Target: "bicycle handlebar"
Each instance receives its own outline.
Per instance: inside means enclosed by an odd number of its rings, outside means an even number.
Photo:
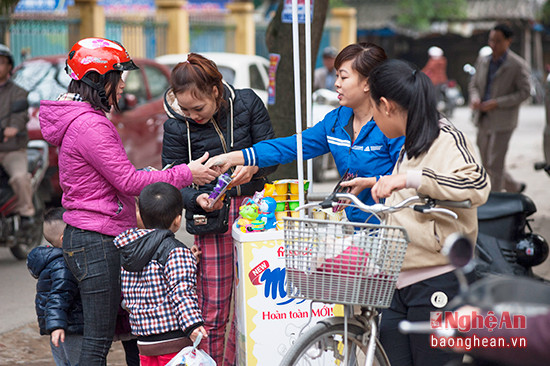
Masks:
[[[440,200],[431,198],[428,196],[419,196],[423,199],[434,202],[435,205],[440,206],[451,208],[471,208],[472,206],[471,201],[467,199],[467,200],[460,201]]]
[[[422,322],[412,322],[407,320],[403,320],[399,322],[398,327],[399,331],[403,334],[425,334],[436,333],[440,337],[442,336],[447,337],[451,337],[456,335],[456,329],[452,328],[437,327],[433,327],[430,321]]]
[[[440,213],[445,214],[457,219],[458,217],[454,212],[448,209],[434,206],[443,206],[455,208],[471,208],[471,200],[458,201],[438,200],[425,196],[411,196],[393,206],[389,206],[379,203],[372,205],[367,205],[358,199],[355,195],[348,193],[333,193],[320,203],[316,202],[303,205],[296,208],[295,211],[314,207],[331,208],[337,206],[349,206],[356,207],[365,212],[369,212],[375,214],[381,214],[392,213],[411,206],[415,211],[423,213]],[[341,203],[340,200],[348,200],[352,203]]]

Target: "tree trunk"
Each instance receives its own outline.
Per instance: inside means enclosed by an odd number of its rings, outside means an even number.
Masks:
[[[8,32],[12,14],[14,13],[15,8],[20,0],[0,0],[0,43],[5,44],[9,44],[7,37]]]
[[[0,0],[0,15],[5,16],[11,16],[13,13],[19,1],[20,0]]]
[[[275,88],[275,104],[267,106],[277,138],[296,134],[295,121],[294,65],[293,65],[292,23],[283,23],[281,17],[284,0],[279,0],[279,5],[276,13],[269,25],[266,32],[266,44],[270,53],[280,54],[280,59],[276,73]],[[315,0],[311,28],[312,37],[311,41],[312,69],[313,69],[322,35],[328,7],[328,0]],[[305,82],[306,78],[305,65],[305,25],[300,23],[299,28],[300,40],[299,44],[300,52],[300,69],[302,125],[302,129],[306,129],[306,109]],[[297,178],[297,167],[295,162],[288,164],[279,166],[276,172],[271,175],[272,179]]]

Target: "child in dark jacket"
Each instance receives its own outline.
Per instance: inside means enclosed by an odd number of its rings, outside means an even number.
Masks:
[[[28,254],[27,265],[32,276],[38,279],[35,306],[41,335],[50,335],[50,342],[52,354],[57,366],[70,366],[77,365],[79,359],[82,341],[83,327],[83,319],[82,304],[79,293],[77,281],[66,265],[63,255],[62,244],[63,231],[66,226],[62,219],[64,208],[55,208],[46,212],[44,219],[44,227],[43,232],[45,239],[53,246],[42,246],[34,249]]]
[[[120,276],[125,307],[129,311],[132,333],[138,336],[138,346],[142,366],[157,365],[165,365],[182,349],[192,343],[200,333],[207,337],[198,303],[196,288],[196,258],[186,246],[175,238],[174,233],[180,228],[183,208],[183,200],[180,192],[173,186],[167,183],[158,182],[145,187],[139,197],[139,218],[146,229],[130,229],[117,236],[114,242],[121,254],[122,271]]]

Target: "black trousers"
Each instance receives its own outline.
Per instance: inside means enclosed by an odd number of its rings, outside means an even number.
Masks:
[[[137,338],[135,339],[131,339],[126,341],[122,341],[122,343],[125,353],[125,357],[127,366],[140,366],[139,350],[138,349],[137,342]]]
[[[436,307],[433,303],[444,306],[445,295],[449,301],[457,295],[459,286],[457,278],[452,271],[411,285],[395,291],[390,307],[382,311],[382,318],[380,328],[380,340],[388,356],[392,366],[443,366],[449,361],[462,359],[463,355],[450,351],[431,347],[429,334],[403,334],[399,332],[398,325],[401,320],[418,321],[430,321],[430,312],[444,310],[440,307]]]

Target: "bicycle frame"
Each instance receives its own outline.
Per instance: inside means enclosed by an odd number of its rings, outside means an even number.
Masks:
[[[351,322],[355,322],[361,326],[365,331],[364,335],[375,335],[378,334],[378,328],[376,319],[378,315],[378,311],[373,306],[361,307],[361,314],[357,315],[353,314],[353,305],[344,305],[344,324],[345,334],[347,334],[347,328],[350,321],[350,314],[351,316]],[[368,339],[366,356],[365,361],[365,366],[373,365],[374,361],[374,356],[376,348],[376,336],[369,336]],[[347,365],[348,360],[347,357],[347,352],[344,352],[344,356],[343,365]],[[344,339],[344,350],[348,349],[347,335]],[[365,344],[365,336],[362,339],[363,344]],[[335,318],[330,318],[329,320]]]

